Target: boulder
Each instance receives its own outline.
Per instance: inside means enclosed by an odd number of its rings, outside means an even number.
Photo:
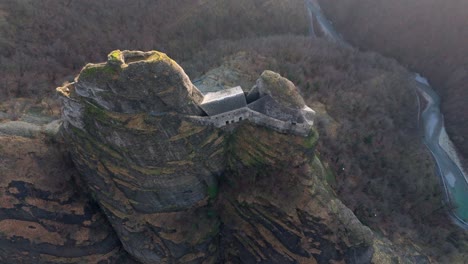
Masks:
[[[268,95],[270,96],[278,102],[289,108],[302,109],[305,107],[305,103],[303,99],[295,85],[290,81],[279,74],[268,70],[263,72],[257,82],[257,87],[260,97]]]

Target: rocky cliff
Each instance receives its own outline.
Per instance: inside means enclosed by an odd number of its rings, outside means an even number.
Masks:
[[[87,194],[84,190],[70,161],[57,146],[47,138],[41,136],[7,135],[0,132],[0,263],[135,263],[123,249],[117,236],[95,202]]]
[[[73,160],[118,234],[126,250],[143,262],[169,262],[177,259],[182,262],[205,260],[213,261],[216,256],[208,253],[216,250],[215,230],[219,224],[217,218],[209,217],[208,195],[216,186],[216,178],[222,171],[224,166],[222,149],[223,135],[212,128],[190,123],[188,116],[202,113],[197,104],[201,95],[178,65],[164,54],[156,52],[145,53],[137,52],[118,52],[110,53],[108,63],[85,66],[76,83],[59,89],[66,99],[64,111],[65,125],[64,135],[71,149]]]
[[[325,171],[314,151],[318,136],[312,129],[307,137],[280,133],[251,123],[247,120],[221,128],[193,123],[191,116],[203,114],[198,106],[202,96],[180,67],[164,54],[155,51],[151,52],[115,51],[110,54],[107,63],[86,65],[74,83],[57,89],[64,102],[63,115],[64,123],[62,134],[69,148],[73,160],[83,180],[111,223],[126,251],[142,263],[327,263],[331,261],[355,263],[390,263],[393,258],[400,258],[388,242],[383,242],[365,226],[336,198],[324,179]],[[285,89],[303,102],[296,90],[292,89],[290,82],[278,79]],[[411,254],[399,260],[411,261]]]

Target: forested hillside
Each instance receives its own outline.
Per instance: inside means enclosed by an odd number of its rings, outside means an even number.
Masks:
[[[247,39],[238,41],[222,41],[213,43],[189,60],[182,63],[186,70],[196,76],[218,65],[222,65],[220,71],[213,71],[209,78],[239,76],[245,80],[253,80],[242,85],[249,87],[254,84],[254,77],[266,68],[279,72],[298,85],[304,96],[306,103],[319,113],[315,123],[320,135],[318,146],[319,157],[325,161],[328,171],[327,180],[345,205],[351,209],[361,221],[394,242],[409,249],[415,245],[424,248],[423,252],[441,263],[457,263],[466,256],[466,235],[453,225],[447,214],[447,207],[443,203],[443,194],[432,158],[421,140],[417,123],[417,104],[414,92],[415,84],[411,79],[410,73],[395,61],[372,52],[361,53],[355,50],[342,47],[324,40],[290,36],[271,37]],[[235,85],[227,81],[227,85]]]
[[[85,64],[104,61],[111,50],[158,50],[166,53],[179,63],[193,81],[208,74],[224,86],[242,85],[245,90],[250,89],[264,69],[276,71],[297,85],[307,104],[317,112],[316,127],[320,135],[317,145],[317,155],[324,163],[323,172],[328,190],[338,197],[361,221],[384,239],[388,239],[399,248],[417,251],[434,262],[457,263],[467,257],[467,235],[450,222],[438,177],[435,173],[433,160],[422,142],[417,125],[417,103],[414,91],[414,84],[408,71],[395,60],[386,58],[374,52],[364,52],[339,46],[322,39],[306,37],[309,30],[307,13],[302,0],[101,0],[97,1],[89,0],[0,0],[0,119],[0,125],[16,120],[28,122],[32,115],[44,114],[58,116],[59,109],[54,88],[75,78]],[[450,91],[461,89],[452,104],[445,104],[446,110],[459,109],[452,116],[461,120],[467,115],[460,103],[465,101],[463,81],[466,76],[466,53],[460,44],[449,41],[443,46],[440,38],[432,31],[422,31],[409,25],[418,22],[419,12],[403,18],[384,14],[371,1],[357,0],[345,1],[332,0],[322,5],[348,39],[357,44],[375,34],[375,43],[363,44],[364,49],[387,43],[385,54],[397,57],[413,68],[421,64],[421,71],[431,77],[439,65],[442,69],[440,77],[430,78]],[[349,4],[353,1],[373,6],[367,14]],[[444,37],[449,40],[455,32],[463,34],[468,26],[446,31]],[[390,14],[397,14],[404,4],[400,3],[387,10]],[[397,37],[409,41],[400,43],[389,37]],[[445,58],[443,48],[453,52]],[[380,32],[376,24],[389,30]],[[393,22],[383,26],[381,19]],[[456,20],[459,26],[468,20]],[[0,154],[10,155],[0,147]],[[15,169],[7,172],[14,178]],[[423,20],[428,26],[432,20]],[[456,139],[463,140],[464,133]],[[267,178],[267,186],[273,185]],[[455,9],[454,14],[463,13]],[[418,60],[423,56],[429,60]]]
[[[40,96],[52,94],[55,87],[76,74],[87,62],[104,60],[109,51],[117,49],[161,50],[177,60],[186,59],[208,42],[215,39],[237,39],[256,36],[278,34],[307,34],[307,17],[301,0],[287,1],[271,0],[251,1],[247,0],[233,1],[180,0],[168,1],[137,0],[133,1],[119,0],[110,0],[94,1],[90,0],[66,1],[46,0],[42,1],[26,0],[16,1],[0,0],[0,98]]]
[[[398,0],[394,1],[374,0],[327,0],[320,2],[326,14],[334,23],[338,31],[342,33],[346,39],[356,46],[366,50],[373,50],[396,59],[410,68],[423,74],[429,79],[442,98],[442,109],[445,116],[447,129],[451,137],[466,157],[468,157],[468,84],[468,1],[462,0],[450,0],[446,1],[430,0]]]

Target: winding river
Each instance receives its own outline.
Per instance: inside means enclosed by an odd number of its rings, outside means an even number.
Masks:
[[[436,163],[438,173],[442,180],[447,200],[451,208],[450,213],[455,223],[464,229],[468,229],[468,179],[460,163],[456,152],[453,147],[453,144],[448,137],[444,125],[444,118],[440,111],[440,98],[432,88],[426,78],[425,78],[414,72],[414,78],[418,85],[418,93],[421,99],[425,99],[426,105],[420,114],[422,118],[417,122],[420,122],[424,131],[424,142],[432,154]],[[326,19],[321,10],[320,6],[316,0],[306,0],[306,3],[312,23],[314,22],[314,18],[323,34],[326,38],[346,46],[350,46],[334,29],[330,21]],[[315,35],[314,29],[312,29],[310,34]]]

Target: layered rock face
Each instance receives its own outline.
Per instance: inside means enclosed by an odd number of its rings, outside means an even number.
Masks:
[[[0,263],[135,263],[122,248],[120,241],[104,216],[93,201],[79,188],[79,184],[73,180],[77,173],[58,148],[40,137],[30,138],[14,135],[4,135],[0,134]]]
[[[390,262],[395,253],[390,245],[379,240],[335,197],[325,181],[325,170],[314,153],[318,134],[313,130],[306,136],[281,133],[246,120],[220,128],[193,121],[203,113],[198,106],[203,97],[178,65],[164,54],[155,51],[151,52],[116,51],[111,53],[106,63],[86,65],[75,83],[57,89],[63,98],[63,136],[69,146],[73,161],[118,235],[126,251],[142,263],[325,263],[342,261],[351,263]],[[259,86],[277,87],[278,91],[269,89],[261,92],[275,93],[275,97],[287,95],[281,102],[291,103],[288,107],[305,107],[304,101],[292,83],[271,72],[266,72],[258,81]],[[274,84],[263,83],[267,80],[278,81]]]
[[[240,126],[236,132],[230,137],[227,149],[229,170],[221,187],[218,210],[223,224],[222,234],[223,256],[232,263],[310,263],[349,260],[350,255],[355,254],[360,263],[370,262],[373,254],[372,244],[372,231],[361,225],[348,209],[330,195],[321,178],[323,168],[320,162],[313,154],[317,136],[313,131],[309,137],[294,136],[277,133],[264,128],[245,124]]]
[[[191,123],[187,117],[202,113],[197,103],[202,97],[179,66],[164,54],[157,52],[115,52],[110,54],[108,63],[85,66],[76,83],[59,89],[65,99],[64,117],[66,121],[64,135],[71,148],[73,160],[118,234],[126,250],[143,263],[164,263],[176,260],[182,262],[214,261],[215,256],[209,252],[215,251],[214,229],[218,226],[218,219],[208,216],[208,194],[217,185],[216,178],[224,169],[223,135],[212,128]]]

